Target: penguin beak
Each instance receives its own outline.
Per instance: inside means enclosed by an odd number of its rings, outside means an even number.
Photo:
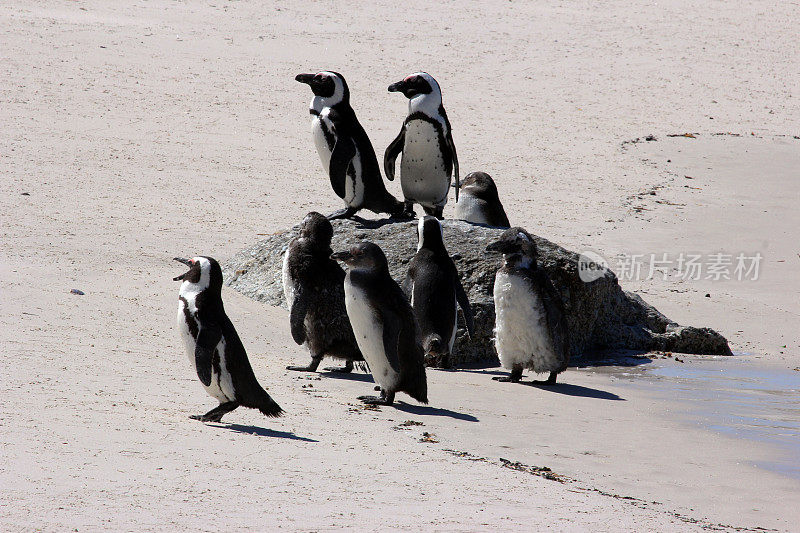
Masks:
[[[190,267],[193,265],[189,259],[181,258],[177,258],[177,257],[173,259]],[[183,274],[174,278],[173,277],[173,281],[179,281],[184,279],[185,277],[189,272],[187,272]]]
[[[405,88],[405,81],[400,81],[390,85],[388,88],[388,92],[400,92],[404,90]]]
[[[352,259],[353,255],[350,251],[340,251],[342,252],[338,252],[331,254],[330,258],[334,260],[346,262],[351,259]]]
[[[298,74],[295,78],[296,81],[306,84],[310,85],[315,75],[313,74],[309,74],[305,73],[303,74]]]

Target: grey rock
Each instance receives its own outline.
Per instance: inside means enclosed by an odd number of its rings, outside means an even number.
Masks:
[[[609,354],[614,350],[659,351],[699,354],[731,355],[727,340],[712,329],[677,325],[635,294],[622,290],[614,273],[606,269],[599,278],[590,282],[583,282],[578,275],[578,255],[540,237],[534,236],[539,252],[539,264],[546,270],[562,297],[569,321],[572,357],[590,353]],[[475,320],[475,336],[469,339],[461,321],[452,360],[455,365],[496,364],[498,360],[492,340],[494,323],[493,285],[496,271],[501,263],[501,256],[484,252],[486,246],[498,238],[503,230],[475,225],[461,221],[445,220],[443,226],[445,243],[458,269],[472,306]],[[226,284],[245,295],[271,305],[286,307],[281,280],[282,257],[290,240],[298,234],[298,227],[277,233],[238,253],[222,265]],[[405,277],[409,262],[416,252],[417,222],[333,220],[334,236],[332,247],[334,251],[343,250],[362,240],[369,240],[381,246],[387,257],[392,275],[400,284]]]

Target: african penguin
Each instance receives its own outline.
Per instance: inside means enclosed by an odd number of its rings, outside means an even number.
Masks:
[[[472,172],[466,176],[460,187],[460,197],[455,206],[454,218],[476,224],[482,224],[495,227],[504,228],[511,227],[498,194],[497,188],[493,180],[486,172]]]
[[[222,274],[219,264],[211,257],[195,257],[191,259],[174,258],[189,267],[189,271],[173,279],[182,282],[180,289],[177,322],[191,363],[207,393],[219,401],[220,405],[203,415],[192,415],[191,418],[207,422],[219,422],[223,415],[241,406],[258,409],[266,416],[274,417],[282,415],[282,409],[259,384],[249,363],[245,349],[233,325],[225,312],[221,296]]]
[[[396,158],[402,151],[400,180],[407,211],[413,212],[413,203],[419,203],[426,213],[441,219],[451,183],[451,175],[455,174],[456,198],[458,202],[459,176],[458,160],[449,121],[442,103],[442,95],[437,81],[427,73],[419,71],[388,87],[388,92],[402,92],[409,100],[409,112],[398,135],[385,151],[384,166],[387,179],[394,180]]]
[[[404,287],[410,298],[420,331],[427,365],[443,368],[449,368],[451,355],[456,335],[457,323],[457,307],[461,307],[469,335],[474,333],[473,315],[468,299],[460,280],[458,272],[443,243],[442,226],[436,218],[431,216],[423,216],[418,223],[418,249],[410,264]]]
[[[330,257],[343,262],[349,266],[344,285],[346,307],[360,350],[369,366],[374,380],[380,388],[381,397],[369,396],[358,397],[367,404],[392,405],[396,391],[403,391],[421,403],[428,403],[426,377],[422,349],[418,341],[414,314],[402,290],[390,276],[386,258],[380,247],[365,240],[346,251],[335,253]]]
[[[345,367],[325,369],[330,371],[351,372],[353,368],[353,361],[362,361],[363,357],[356,342],[346,311],[343,285],[345,273],[338,263],[330,258],[332,251],[330,247],[333,230],[331,223],[322,215],[316,212],[309,212],[302,222],[299,236],[291,241],[284,256],[282,275],[283,289],[290,312],[291,335],[297,344],[305,344],[311,354],[311,362],[306,366],[287,366],[288,370],[307,371],[316,371],[324,355],[345,360]]]
[[[344,77],[337,72],[322,71],[315,74],[298,74],[295,80],[309,85],[314,94],[310,107],[312,118],[312,132],[316,148],[324,168],[328,173],[334,192],[344,200],[346,207],[328,216],[329,219],[350,218],[361,209],[365,208],[376,213],[387,213],[394,216],[402,216],[405,206],[386,190],[373,146],[350,105],[350,92]]]
[[[501,381],[519,382],[524,367],[538,373],[548,372],[550,377],[542,384],[555,384],[557,374],[566,369],[569,357],[569,336],[565,311],[559,294],[543,269],[538,268],[536,246],[530,234],[520,227],[514,227],[505,231],[499,240],[489,245],[485,250],[503,253],[504,265],[497,271],[494,287],[494,298],[496,318],[495,329],[495,346],[502,365],[511,369],[510,377],[492,378]]]

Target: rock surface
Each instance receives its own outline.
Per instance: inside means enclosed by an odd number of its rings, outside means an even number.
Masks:
[[[670,320],[635,294],[623,291],[611,271],[605,270],[599,278],[588,283],[581,280],[578,273],[578,255],[545,239],[534,236],[538,249],[540,266],[545,268],[562,297],[568,317],[572,357],[593,352],[611,353],[615,350],[654,351],[723,355],[731,353],[726,339],[714,330],[680,325]],[[501,263],[501,256],[484,252],[486,246],[498,238],[503,230],[473,225],[466,222],[447,220],[442,223],[445,243],[459,271],[475,314],[475,334],[472,339],[466,335],[461,317],[452,360],[457,366],[482,363],[497,364],[498,360],[492,340],[494,321],[493,287],[495,274]],[[269,236],[251,247],[238,253],[223,265],[225,283],[243,294],[271,305],[286,307],[281,280],[282,257],[290,240],[298,234],[298,227]],[[392,275],[400,284],[405,277],[409,262],[416,252],[417,222],[358,221],[333,221],[334,233],[332,248],[336,252],[362,240],[369,240],[381,246],[387,257]]]

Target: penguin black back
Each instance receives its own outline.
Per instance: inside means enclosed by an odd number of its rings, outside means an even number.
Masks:
[[[427,363],[433,366],[450,367],[449,358],[455,338],[457,322],[457,307],[461,306],[469,334],[473,335],[474,329],[472,310],[455,265],[448,253],[443,242],[443,231],[440,223],[434,216],[421,217],[418,227],[418,250],[410,264],[404,287],[411,300],[414,313],[418,323]]]

